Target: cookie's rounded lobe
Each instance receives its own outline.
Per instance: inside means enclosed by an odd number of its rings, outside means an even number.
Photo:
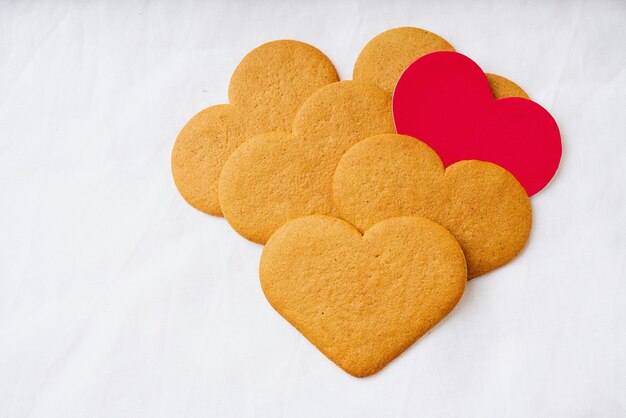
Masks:
[[[253,242],[264,244],[273,232],[290,219],[316,213],[330,213],[332,206],[324,200],[324,196],[316,189],[319,179],[315,177],[316,172],[308,167],[314,164],[306,153],[307,145],[301,137],[286,132],[268,132],[254,137],[237,149],[227,161],[222,171],[219,186],[220,203],[225,217],[233,229],[243,237]]]
[[[289,131],[293,118],[301,105],[307,98],[321,87],[339,80],[335,67],[326,55],[311,45],[293,40],[281,40],[267,43],[256,48],[245,56],[232,75],[229,87],[229,98],[231,103],[246,109],[254,117],[263,117],[272,130]]]
[[[241,143],[245,142],[253,130],[247,123],[246,115],[239,112],[237,108],[229,105],[217,105],[208,108],[198,113],[183,127],[176,140],[171,157],[172,174],[178,191],[189,204],[199,210],[212,215],[222,215],[218,198],[218,181],[223,163],[228,157]]]
[[[388,93],[392,94],[396,84],[402,73],[412,62],[429,53],[437,51],[454,51],[453,47],[446,40],[431,32],[416,27],[399,27],[381,33],[368,42],[359,55],[354,66],[353,75],[353,80],[369,82],[378,86]]]

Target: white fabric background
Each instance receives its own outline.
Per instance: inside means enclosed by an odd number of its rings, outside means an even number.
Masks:
[[[626,417],[626,3],[622,1],[483,1],[313,2],[59,1],[0,2],[0,417],[459,417]],[[465,296],[452,315],[378,375],[359,381],[333,365],[268,306],[259,287],[257,269],[261,248],[237,236],[223,219],[207,216],[189,207],[175,191],[168,160],[178,130],[197,110],[226,101],[229,75],[245,53],[267,40],[293,38],[312,43],[330,56],[343,78],[350,78],[352,65],[363,45],[380,31],[402,25],[420,26],[440,34],[487,70],[513,78],[556,117],[562,131],[565,152],[558,174],[548,188],[533,198],[534,227],[527,249],[514,262],[469,284]]]

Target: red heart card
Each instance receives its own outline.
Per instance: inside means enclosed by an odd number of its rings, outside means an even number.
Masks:
[[[398,133],[412,136],[426,143],[438,153],[446,167],[461,160],[480,160],[494,163],[511,172],[524,187],[530,197],[546,186],[557,170],[562,153],[560,133],[556,122],[545,109],[533,101],[521,98],[494,99],[485,74],[476,63],[464,55],[454,52],[435,52],[418,59],[407,68],[398,81],[393,96],[393,115]]]

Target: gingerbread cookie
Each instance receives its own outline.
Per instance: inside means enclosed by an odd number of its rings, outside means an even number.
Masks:
[[[263,250],[260,263],[260,278],[263,291],[272,306],[327,357],[348,373],[357,377],[365,377],[377,372],[394,359],[439,322],[453,309],[463,293],[466,280],[466,262],[460,246],[448,231],[436,223],[422,217],[403,217],[386,220],[373,226],[362,235],[351,225],[339,219],[325,216],[309,216],[294,220],[284,225],[272,236]]]
[[[402,73],[411,63],[427,54],[438,51],[455,51],[451,44],[436,34],[419,28],[411,27],[399,27],[381,33],[368,42],[359,55],[355,64],[353,72],[353,80],[369,82],[379,86],[388,93],[392,94],[396,84]],[[518,85],[503,77],[493,74],[487,74],[495,98],[512,97],[520,97],[529,98],[526,94]]]
[[[199,113],[188,122],[178,136],[172,154],[172,172],[178,190],[188,203],[201,211],[214,215],[221,215],[217,187],[221,169],[229,155],[240,145],[255,134],[270,131],[289,131],[297,110],[307,97],[324,85],[338,81],[338,75],[333,65],[325,55],[315,48],[302,42],[285,40],[267,43],[251,51],[241,62],[232,76],[229,88],[229,97],[231,104],[214,106]]]
[[[425,144],[411,137],[393,134],[374,136],[358,143],[345,153],[337,166],[333,182],[333,194],[335,206],[341,216],[360,230],[364,231],[384,219],[407,215],[417,215],[427,217],[447,228],[462,246],[468,265],[468,277],[474,278],[498,267],[513,259],[523,248],[528,238],[532,222],[532,213],[529,199],[524,189],[509,172],[491,163],[472,160],[455,163],[444,170],[442,163],[436,153]]]
[[[376,134],[395,132],[391,109],[391,97],[372,84],[349,81],[342,81],[324,87],[308,98],[299,110],[294,120],[292,133],[268,133],[260,135],[242,145],[230,156],[222,171],[219,184],[220,205],[227,220],[236,231],[247,239],[263,244],[279,226],[297,217],[313,214],[333,214],[331,184],[336,165],[344,152],[354,144],[365,138]]]

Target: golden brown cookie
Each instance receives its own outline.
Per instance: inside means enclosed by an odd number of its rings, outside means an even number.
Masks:
[[[399,216],[416,215],[427,217],[447,228],[461,245],[467,260],[469,278],[477,277],[510,261],[522,250],[528,238],[532,222],[532,213],[529,199],[524,189],[511,174],[497,165],[475,160],[458,162],[445,169],[436,153],[425,144],[411,137],[393,134],[375,136],[358,143],[347,151],[338,163],[333,182],[333,194],[335,206],[341,216],[362,231],[382,220]]]
[[[353,71],[353,80],[369,82],[379,86],[388,93],[392,94],[396,84],[402,73],[412,62],[429,53],[439,51],[454,51],[453,47],[446,40],[431,32],[416,27],[399,27],[381,33],[368,42],[357,58]]]
[[[348,373],[357,377],[365,377],[377,372],[394,359],[439,322],[452,310],[462,295],[466,280],[466,262],[460,246],[448,231],[436,223],[422,217],[403,217],[386,220],[373,226],[362,235],[351,225],[339,219],[325,216],[309,216],[294,220],[281,227],[270,239],[263,250],[260,263],[260,280],[265,295],[272,306],[328,358]]]
[[[523,98],[530,99],[527,93],[518,85],[512,81],[502,76],[495,74],[489,73],[485,73],[494,96],[497,99],[509,97],[519,97]]]
[[[179,192],[193,207],[212,215],[221,215],[217,190],[217,186],[222,166],[230,154],[242,143],[254,135],[267,131],[282,130],[289,131],[296,111],[308,96],[323,86],[338,81],[338,76],[333,65],[325,55],[310,45],[296,41],[285,40],[270,42],[259,47],[246,55],[233,74],[229,88],[230,105],[213,106],[199,113],[188,122],[178,136],[172,154],[172,173]]]
[[[294,118],[292,133],[266,133],[258,136],[242,145],[230,156],[222,171],[219,184],[219,192],[221,208],[228,222],[240,234],[253,242],[264,243],[278,227],[297,217],[314,214],[333,214],[331,187],[335,167],[342,155],[350,146],[367,137],[377,134],[395,132],[391,110],[391,97],[377,87],[370,84],[351,81],[342,81],[324,87],[307,99]]]
[[[414,27],[400,27],[383,32],[371,40],[363,49],[358,57],[353,70],[353,79],[372,83],[377,85],[390,94],[392,94],[396,84],[402,73],[411,63],[427,54],[438,51],[452,51],[456,50],[446,40],[433,33]],[[520,97],[529,98],[526,94],[518,85],[503,77],[493,74],[487,74],[495,98],[512,97]]]

